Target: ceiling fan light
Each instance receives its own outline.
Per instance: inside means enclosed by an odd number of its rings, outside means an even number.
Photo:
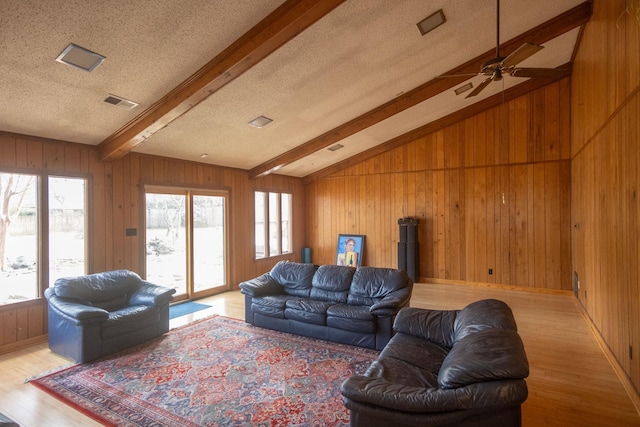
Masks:
[[[423,36],[436,28],[446,22],[446,19],[442,9],[441,9],[436,12],[432,14],[418,23],[417,26]]]

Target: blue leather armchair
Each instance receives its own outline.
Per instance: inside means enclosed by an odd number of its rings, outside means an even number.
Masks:
[[[169,331],[169,305],[176,290],[152,284],[141,279],[136,273],[126,270],[117,270],[83,276],[57,279],[53,287],[46,289],[45,296],[48,302],[48,342],[51,350],[81,363],[90,361],[125,349],[162,335]]]

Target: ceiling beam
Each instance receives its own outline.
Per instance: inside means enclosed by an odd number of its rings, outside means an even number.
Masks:
[[[248,70],[326,15],[346,0],[288,0],[194,74],[98,145],[101,161],[114,161],[124,156],[139,144],[157,132]]]
[[[530,79],[509,89],[491,96],[469,106],[392,139],[318,171],[303,177],[303,181],[305,185],[344,169],[355,165],[378,155],[423,137],[490,109],[540,88],[567,77],[571,75],[572,67],[569,63],[557,68],[564,72],[552,78],[542,78]]]
[[[286,165],[301,159],[319,150],[326,148],[347,137],[352,135],[458,85],[470,77],[463,77],[435,78],[414,89],[327,132],[253,168],[249,172],[250,178],[257,178],[274,172]],[[542,44],[588,22],[592,12],[592,3],[587,1],[524,33],[506,42],[501,44],[500,50],[506,56],[525,43]],[[447,75],[475,73],[480,70],[483,63],[495,57],[495,47],[485,53],[443,74]]]

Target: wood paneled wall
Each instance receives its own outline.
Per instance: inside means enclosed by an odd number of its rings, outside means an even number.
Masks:
[[[640,262],[639,244],[640,186],[640,21],[633,15],[625,14],[626,0],[607,1],[599,0],[594,2],[593,18],[586,27],[578,54],[575,61],[572,82],[572,219],[573,265],[580,281],[579,299],[605,342],[636,389],[640,391],[640,290],[638,266]]]
[[[407,216],[417,218],[420,250],[419,277],[483,282],[539,288],[571,290],[570,213],[570,192],[569,79],[564,79],[416,140],[307,185],[308,221],[307,242],[313,249],[316,263],[332,263],[335,256],[337,235],[347,233],[366,235],[364,263],[371,266],[397,267],[398,220]]]
[[[0,133],[0,170],[40,174],[64,174],[89,177],[89,234],[88,267],[90,273],[123,268],[144,274],[144,235],[143,186],[147,184],[168,186],[228,190],[230,203],[230,285],[235,288],[241,282],[267,271],[280,259],[299,260],[305,226],[305,196],[304,187],[300,179],[274,175],[254,180],[249,179],[247,171],[132,153],[113,163],[100,162],[98,151],[91,146],[5,133]],[[254,189],[293,193],[293,235],[294,251],[291,255],[261,260],[254,260]],[[46,335],[46,303],[41,299],[30,303],[0,307],[1,332],[0,352],[9,350]],[[137,236],[125,236],[128,228],[138,228]]]

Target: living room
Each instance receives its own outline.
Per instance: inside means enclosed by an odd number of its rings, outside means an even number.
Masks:
[[[640,26],[633,13],[637,1],[593,1],[593,13],[582,29],[570,75],[525,93],[505,90],[505,98],[465,117],[461,112],[455,121],[400,138],[303,178],[272,173],[253,179],[248,170],[131,151],[115,161],[102,161],[102,152],[94,145],[34,136],[34,132],[14,132],[15,127],[0,127],[0,172],[17,172],[48,176],[65,175],[88,178],[89,212],[87,273],[124,268],[144,273],[146,267],[144,199],[144,186],[227,190],[230,210],[227,290],[237,292],[238,283],[266,272],[280,259],[300,260],[302,247],[312,247],[313,263],[333,264],[339,233],[366,235],[365,266],[396,267],[397,219],[409,216],[419,219],[420,264],[418,286],[484,287],[524,295],[557,295],[574,299],[637,410],[640,373],[636,351],[640,347],[638,269],[638,177],[640,98]],[[254,204],[256,191],[292,194],[292,246],[290,254],[256,259]],[[0,307],[3,358],[28,346],[46,343],[46,302],[40,298]],[[1,413],[11,404],[2,400]]]

